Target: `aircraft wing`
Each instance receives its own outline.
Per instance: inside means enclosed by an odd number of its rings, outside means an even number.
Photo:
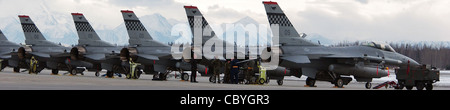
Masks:
[[[137,54],[137,56],[148,60],[158,60],[160,59],[156,56],[145,54]]]
[[[106,58],[105,54],[86,54],[88,55],[84,55],[84,57],[94,60],[101,60]]]
[[[296,55],[294,56],[288,56],[280,57],[281,59],[289,61],[295,63],[310,63],[310,61],[308,57],[309,56],[300,55]]]
[[[11,55],[2,55],[1,54],[0,59],[7,59],[11,58]]]

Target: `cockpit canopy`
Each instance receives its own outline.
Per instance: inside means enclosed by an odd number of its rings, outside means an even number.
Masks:
[[[364,44],[364,46],[372,47],[375,48],[383,50],[392,52],[396,52],[389,44],[377,42],[372,42]]]

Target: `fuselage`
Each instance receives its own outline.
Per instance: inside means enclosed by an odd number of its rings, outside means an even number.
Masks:
[[[320,69],[324,70],[328,70],[329,65],[334,64],[343,64],[347,63],[349,64],[353,64],[356,62],[350,62],[356,58],[364,58],[365,56],[378,57],[378,58],[391,59],[401,61],[401,63],[395,64],[387,64],[394,66],[402,66],[407,65],[409,60],[411,65],[419,65],[417,62],[410,58],[398,53],[394,52],[381,50],[376,48],[364,46],[359,46],[337,47],[315,46],[282,46],[281,48],[283,52],[281,56],[289,56],[302,55],[306,56],[310,59],[311,63],[297,64],[291,63],[281,60],[279,65],[290,68],[298,68],[307,67]]]

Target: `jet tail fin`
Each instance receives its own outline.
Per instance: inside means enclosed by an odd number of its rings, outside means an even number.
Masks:
[[[271,25],[273,34],[278,34],[280,44],[287,45],[318,45],[302,38],[293,25],[287,17],[280,7],[277,2],[267,1],[263,1],[264,6],[265,8],[269,23]],[[279,26],[278,30],[274,30],[272,26],[277,25]]]
[[[1,30],[0,31],[0,41],[7,41],[8,40]]]
[[[59,45],[52,42],[46,40],[46,39],[36,26],[29,16],[25,15],[20,15],[17,17],[19,17],[22,27],[25,37],[25,43],[28,45],[34,45],[51,46],[57,46]]]
[[[1,30],[0,31],[0,46],[14,45],[18,46],[18,45],[8,40]]]
[[[98,35],[87,20],[82,13],[72,13],[72,15],[75,25],[79,39],[78,41],[78,45],[98,46],[114,46],[114,45],[104,41],[102,41]]]
[[[208,23],[200,11],[196,6],[184,6],[189,23],[191,30],[191,31],[194,36],[194,37],[199,36],[201,36],[202,40],[202,44],[206,44],[204,43],[209,40],[214,38],[215,40],[217,37],[214,31],[212,31],[210,36],[204,35],[203,32],[206,29],[210,29],[212,30]]]
[[[129,37],[129,45],[134,46],[168,46],[168,45],[160,43],[160,42],[154,40],[150,34],[148,32],[144,26],[134,12],[129,10],[121,10],[125,24]]]

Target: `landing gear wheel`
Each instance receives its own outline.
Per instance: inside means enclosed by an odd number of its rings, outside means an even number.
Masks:
[[[266,81],[262,78],[260,79],[259,79],[258,83],[260,84],[264,84],[265,82]]]
[[[189,75],[186,73],[182,73],[181,75],[181,79],[185,81],[188,81],[189,79]]]
[[[142,74],[142,71],[136,71],[136,76],[135,74],[134,79],[139,79],[141,74]]]
[[[131,73],[127,73],[126,75],[126,79],[131,79]]]
[[[335,82],[335,86],[339,88],[343,88],[344,83],[342,79],[340,78],[338,78]]]
[[[366,89],[370,89],[372,86],[371,82],[367,82],[365,85]]]
[[[153,79],[159,79],[159,73],[154,73],[153,75]]]
[[[314,87],[315,85],[316,80],[312,78],[309,78],[309,76],[306,80],[306,85],[310,87]]]
[[[399,80],[398,83],[398,89],[402,90],[405,86],[405,82],[401,80]]]
[[[209,82],[216,83],[216,77],[217,76],[214,75],[210,76],[209,81]]]
[[[13,70],[14,72],[19,73],[20,72],[20,68],[18,67],[14,67]]]
[[[160,74],[159,78],[162,80],[166,80],[167,78],[167,73],[160,73],[159,76]]]
[[[100,74],[99,71],[96,71],[95,74],[96,77],[99,77]]]
[[[106,76],[108,78],[113,78],[114,73],[111,71],[107,71]]]
[[[278,85],[281,86],[283,85],[283,80],[279,79],[281,80],[277,80]]]
[[[72,69],[70,73],[72,75],[76,75],[77,74],[77,70],[76,69]]]
[[[427,91],[428,90],[432,90],[433,88],[433,86],[431,82],[428,82],[425,87]]]
[[[413,86],[405,86],[407,90],[412,90]]]
[[[140,75],[142,72],[136,69],[134,71],[134,75],[131,74],[133,73],[127,73],[126,76],[127,79],[132,79],[130,78],[135,79],[139,79]],[[154,75],[154,77],[155,77],[155,76]]]
[[[57,75],[59,71],[58,69],[52,69],[52,73],[53,75]]]
[[[425,86],[425,85],[422,81],[418,81],[417,83],[416,81],[416,89],[419,90],[423,90]]]

